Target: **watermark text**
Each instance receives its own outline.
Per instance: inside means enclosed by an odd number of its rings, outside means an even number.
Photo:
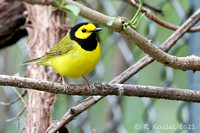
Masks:
[[[193,130],[195,129],[195,125],[193,124],[166,124],[162,125],[162,124],[155,123],[153,124],[134,124],[134,129],[137,130],[142,130],[140,129],[149,130],[178,130],[176,129],[185,130]]]

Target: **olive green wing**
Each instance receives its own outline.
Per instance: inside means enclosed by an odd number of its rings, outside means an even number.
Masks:
[[[44,57],[46,58],[50,58],[58,56],[64,54],[68,53],[69,51],[73,49],[74,41],[71,40],[69,36],[69,31],[68,34],[64,36],[60,42],[56,45],[47,53],[46,54]]]
[[[69,36],[69,31],[68,34],[64,36],[60,42],[55,46],[47,53],[43,56],[38,58],[23,62],[20,64],[18,65],[29,64],[34,62],[38,64],[43,65],[49,66],[49,59],[54,57],[59,56],[63,54],[67,54],[69,51],[73,49],[75,44],[74,41],[71,40]]]

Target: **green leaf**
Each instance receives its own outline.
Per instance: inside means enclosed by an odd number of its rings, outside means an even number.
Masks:
[[[78,16],[80,12],[80,8],[74,5],[67,5],[66,4],[65,9],[70,11],[76,16]]]
[[[52,7],[51,10],[53,11],[55,11],[59,8],[55,7]]]
[[[61,4],[60,2],[61,5],[65,5],[66,1],[65,0],[61,0]]]
[[[112,25],[114,21],[114,19],[113,19],[107,22],[108,27],[109,26],[113,26]]]
[[[57,0],[53,0],[57,6],[60,5],[60,2]]]
[[[137,27],[141,20],[141,18],[145,16],[145,13],[141,13],[143,14],[135,20],[137,21],[132,25],[133,28],[137,28]]]

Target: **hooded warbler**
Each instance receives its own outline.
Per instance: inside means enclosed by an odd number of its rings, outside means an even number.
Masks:
[[[54,68],[58,74],[62,77],[62,82],[64,87],[68,87],[69,86],[65,83],[63,75],[64,76],[66,76],[70,78],[77,78],[82,76],[86,81],[89,86],[90,86],[90,84],[86,78],[84,76],[93,70],[97,64],[100,58],[101,54],[101,48],[99,43],[96,39],[96,32],[97,32],[103,29],[97,27],[91,23],[83,22],[85,23],[80,23],[76,25],[70,30],[68,32],[57,45],[56,45],[48,52],[43,56],[38,58],[23,62],[22,64],[27,64],[35,62],[40,65],[50,66]]]

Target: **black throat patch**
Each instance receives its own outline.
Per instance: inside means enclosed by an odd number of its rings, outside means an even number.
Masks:
[[[96,33],[92,33],[87,39],[80,39],[75,36],[75,33],[77,30],[79,28],[83,25],[89,24],[87,23],[81,23],[77,25],[72,28],[70,32],[70,36],[71,40],[73,40],[77,42],[84,50],[89,51],[94,51],[92,50],[96,49],[97,46]]]

